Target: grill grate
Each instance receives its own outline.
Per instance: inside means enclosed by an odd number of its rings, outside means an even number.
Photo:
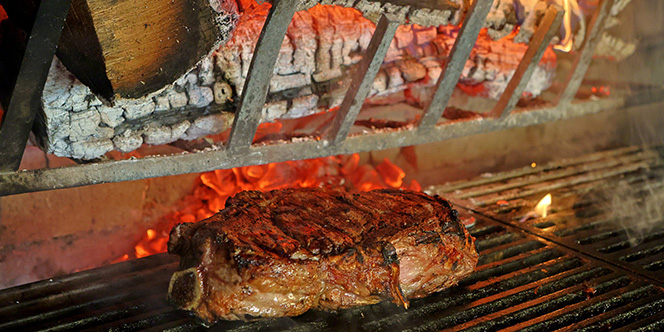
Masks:
[[[664,280],[664,244],[664,166],[661,158],[664,152],[661,147],[649,149],[633,147],[593,154],[576,159],[554,163],[538,169],[528,168],[487,178],[465,185],[461,183],[438,187],[434,191],[451,198],[458,204],[516,226],[541,237],[664,283]],[[552,193],[554,201],[549,216],[530,218],[528,213],[533,211],[535,204],[547,193]]]
[[[600,194],[617,181],[629,184],[635,194],[630,199],[641,202],[646,197],[653,197],[662,186],[658,151],[638,148],[626,148],[559,162],[537,169],[529,168],[462,183],[455,183],[431,189],[451,198],[459,208],[462,218],[475,218],[476,226],[470,230],[481,254],[477,270],[457,286],[422,299],[413,300],[408,310],[386,303],[328,313],[311,311],[295,318],[263,319],[247,322],[222,322],[214,326],[214,330],[235,331],[329,331],[342,329],[352,331],[425,331],[456,330],[481,331],[514,330],[537,331],[561,330],[604,331],[650,331],[664,328],[664,290],[658,272],[662,267],[664,230],[653,228],[637,243],[630,242],[629,231],[619,227],[606,210],[607,197]],[[162,254],[0,291],[0,331],[80,331],[93,330],[206,331],[192,317],[171,307],[165,300],[168,280],[177,266],[176,258]],[[546,218],[523,219],[543,194],[553,191],[554,207]]]
[[[586,325],[588,329],[604,328],[608,321],[613,329],[624,326],[635,328],[662,323],[651,318],[664,313],[664,291],[653,283],[606,264],[581,257],[553,243],[475,214],[478,221],[472,233],[477,239],[480,261],[476,271],[457,286],[423,299],[414,300],[410,309],[404,310],[390,303],[386,303],[329,313],[312,311],[296,318],[266,319],[249,322],[223,322],[215,325],[215,329],[233,331],[315,331],[345,329],[361,331],[434,331],[448,329],[478,331],[490,331],[502,329],[528,329],[537,331]],[[144,329],[153,330],[187,331],[206,330],[186,314],[172,309],[165,300],[168,279],[177,266],[172,256],[156,255],[150,257],[6,290],[0,293],[0,331],[31,330],[65,331],[103,330],[124,331]]]

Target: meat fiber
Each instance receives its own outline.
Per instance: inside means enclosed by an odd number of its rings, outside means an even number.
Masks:
[[[476,266],[478,257],[473,239],[458,220],[457,214],[446,200],[418,192],[387,189],[354,194],[324,189],[287,189],[268,192],[245,191],[228,200],[224,209],[213,216],[198,223],[179,224],[171,230],[168,251],[181,256],[180,270],[173,275],[169,287],[169,300],[179,308],[190,311],[209,323],[222,319],[246,319],[252,317],[274,317],[299,315],[310,309],[332,310],[376,303],[387,299],[407,308],[409,299],[423,297],[456,284],[458,280],[471,273]]]

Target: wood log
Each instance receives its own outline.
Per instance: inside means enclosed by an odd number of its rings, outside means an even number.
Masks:
[[[65,66],[95,93],[107,101],[112,101],[115,95],[127,98],[137,98],[159,89],[172,82],[184,74],[228,37],[238,18],[237,6],[233,0],[214,2],[207,0],[73,0],[59,44],[57,55]]]

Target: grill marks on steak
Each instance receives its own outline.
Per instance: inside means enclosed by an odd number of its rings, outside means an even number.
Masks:
[[[247,316],[297,316],[309,309],[335,309],[374,303],[387,299],[404,306],[408,304],[407,299],[421,297],[454,285],[461,278],[472,272],[478,260],[473,239],[457,219],[456,213],[444,199],[417,192],[386,189],[354,194],[321,189],[286,189],[267,192],[245,191],[228,200],[224,210],[199,223],[177,225],[171,232],[168,251],[182,256],[180,270],[174,274],[169,289],[169,298],[180,308],[191,311],[210,323],[218,319],[243,319]]]

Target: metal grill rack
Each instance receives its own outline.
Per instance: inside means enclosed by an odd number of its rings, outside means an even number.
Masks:
[[[662,207],[659,202],[664,201],[664,171],[662,147],[652,148],[629,147],[558,162],[535,168],[530,167],[465,183],[459,183],[436,187],[434,191],[452,199],[459,204],[514,225],[531,233],[614,264],[664,283],[661,272],[664,268],[664,214],[659,214]],[[552,193],[553,202],[550,214],[543,218],[523,218],[546,193]]]
[[[543,53],[560,24],[563,10],[554,5],[548,9],[531,41],[527,50],[506,90],[490,113],[485,117],[464,121],[445,121],[441,117],[492,4],[493,0],[478,0],[470,7],[449,57],[444,66],[433,97],[417,125],[396,130],[382,130],[367,134],[347,136],[392,39],[398,22],[390,16],[381,17],[366,54],[353,77],[351,86],[334,120],[320,140],[315,138],[301,139],[296,142],[274,142],[270,144],[252,145],[272,72],[285,32],[300,1],[296,0],[275,0],[259,38],[228,141],[223,147],[204,151],[165,156],[146,157],[134,160],[117,160],[51,169],[43,169],[17,172],[28,135],[38,109],[42,90],[70,0],[55,0],[42,3],[40,7],[13,95],[0,131],[0,195],[6,195],[111,182],[115,182],[235,167],[407,146],[515,127],[532,125],[610,109],[628,108],[646,102],[651,103],[662,99],[658,93],[655,99],[630,96],[616,96],[578,102],[572,102],[590,63],[596,45],[602,32],[603,22],[615,0],[602,0],[589,22],[587,36],[555,101],[541,108],[513,110]]]
[[[477,238],[477,247],[480,253],[479,265],[475,272],[455,287],[422,299],[413,300],[408,310],[386,303],[329,313],[311,311],[295,318],[265,319],[248,322],[221,322],[212,327],[212,331],[428,331],[451,330],[490,331],[502,329],[535,331],[580,329],[590,331],[603,330],[655,330],[664,327],[664,292],[661,283],[566,248],[518,229],[462,209],[463,216],[477,218],[477,223],[470,233]],[[89,330],[130,331],[138,330],[161,331],[207,331],[194,318],[169,306],[165,301],[168,279],[177,266],[174,257],[162,254],[0,291],[0,331],[85,331]]]

